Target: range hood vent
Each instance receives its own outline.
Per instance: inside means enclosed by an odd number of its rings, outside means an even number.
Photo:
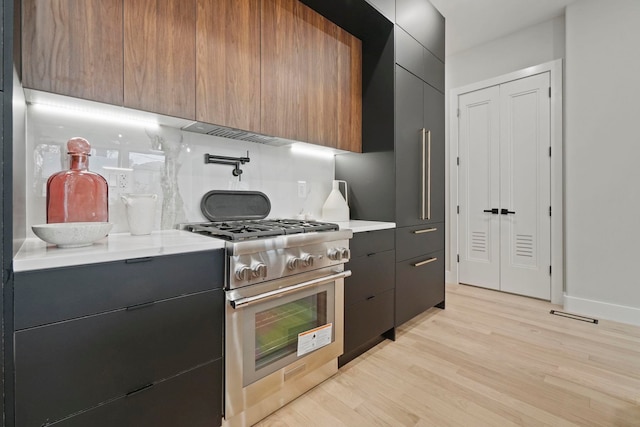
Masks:
[[[247,141],[252,142],[269,145],[280,146],[290,145],[295,142],[295,141],[274,137],[233,128],[199,122],[193,122],[193,123],[182,128],[182,130],[198,133],[221,137],[231,139]]]

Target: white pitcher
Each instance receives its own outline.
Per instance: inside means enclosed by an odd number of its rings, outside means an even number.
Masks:
[[[121,201],[125,204],[130,231],[131,235],[147,235],[151,233],[154,225],[156,207],[157,194],[125,194],[121,195]]]

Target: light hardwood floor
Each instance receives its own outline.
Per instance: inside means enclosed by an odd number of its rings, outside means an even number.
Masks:
[[[551,315],[550,310],[560,308],[543,301],[462,285],[447,285],[446,310],[432,309],[399,328],[396,342],[386,341],[340,369],[339,373],[259,423],[259,427],[366,426],[640,426],[640,328],[602,320],[597,325]]]

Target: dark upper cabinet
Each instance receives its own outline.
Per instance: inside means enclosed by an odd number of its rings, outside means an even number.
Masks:
[[[445,80],[444,63],[424,47],[404,30],[396,26],[395,30],[396,44],[396,63],[400,65],[426,82],[440,91],[444,93],[445,87]]]
[[[445,58],[445,19],[429,1],[425,0],[396,0],[396,23],[406,31],[443,62]]]
[[[396,224],[400,227],[440,222],[444,221],[444,168],[445,164],[444,129],[444,95],[398,65],[396,73],[396,163],[401,166],[396,168]],[[426,134],[423,138],[423,128]]]
[[[396,16],[396,0],[365,0],[370,4],[374,6],[380,13],[392,22],[395,22]]]

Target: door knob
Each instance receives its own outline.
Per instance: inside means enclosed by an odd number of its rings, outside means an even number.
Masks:
[[[501,214],[504,215],[510,214],[514,214],[517,212],[513,211],[510,211],[507,209],[502,208],[501,210]]]
[[[497,214],[499,213],[499,209],[497,208],[493,208],[489,210],[485,210],[482,212],[488,213]]]

